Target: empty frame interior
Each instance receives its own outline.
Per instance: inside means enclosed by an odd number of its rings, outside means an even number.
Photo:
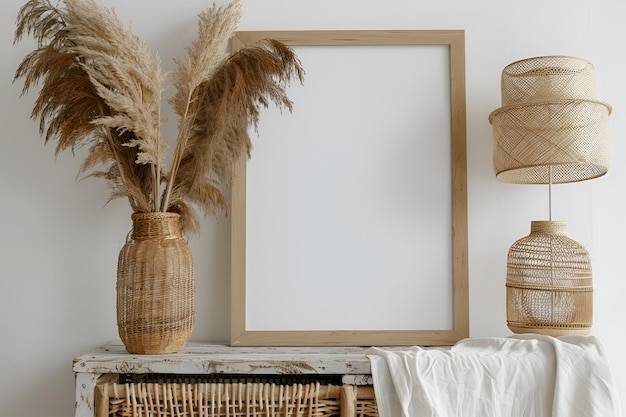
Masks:
[[[231,344],[244,346],[385,345],[450,345],[468,335],[466,159],[464,60],[464,31],[298,31],[294,32],[238,32],[233,39],[233,53],[266,37],[279,40],[293,48],[306,71],[304,85],[289,85],[287,92],[294,105],[292,114],[269,108],[262,115],[251,159],[239,161],[232,191],[232,227]]]

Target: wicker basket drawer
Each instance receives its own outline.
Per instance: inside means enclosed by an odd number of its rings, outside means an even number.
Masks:
[[[316,383],[284,385],[271,383],[134,383],[122,384],[106,383],[96,385],[96,417],[142,417],[146,416],[163,417],[191,416],[200,417],[236,417],[240,416],[277,417],[378,417],[373,387],[369,386],[338,385],[323,385]]]

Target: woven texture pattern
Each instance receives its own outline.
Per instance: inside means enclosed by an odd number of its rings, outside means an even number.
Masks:
[[[497,179],[510,183],[539,184],[576,182],[603,176],[608,170],[610,155],[608,118],[611,112],[609,104],[596,100],[593,67],[588,61],[573,57],[553,56],[527,59],[510,64],[502,72],[501,85],[502,107],[491,113],[489,120],[493,128],[493,163]]]
[[[322,385],[318,383],[283,385],[264,383],[234,383],[186,384],[182,383],[164,384],[143,384],[109,384],[99,385],[96,390],[96,417],[136,417],[145,416],[176,417],[181,416],[214,417],[258,416],[269,417],[378,417],[377,410],[372,387]]]
[[[546,221],[532,221],[530,234],[514,243],[509,250],[507,266],[507,323],[510,329],[516,333],[537,333],[558,336],[577,334],[587,334],[592,326],[592,272],[589,254],[583,246],[566,236],[566,226],[564,222]]]
[[[555,99],[575,99],[596,100],[596,95],[593,65],[588,61],[574,57],[560,56],[545,56],[521,60],[508,65],[503,69],[501,77],[501,94],[502,106],[507,106],[515,104],[523,104],[535,101],[549,101]]]
[[[191,334],[194,323],[194,287],[193,262],[191,250],[181,234],[178,213],[136,213],[132,215],[133,225],[132,233],[119,254],[117,280],[117,321],[120,338],[130,353],[145,354],[173,353],[180,351]]]

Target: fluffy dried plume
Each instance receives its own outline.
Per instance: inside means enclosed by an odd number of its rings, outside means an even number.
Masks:
[[[172,205],[176,206],[181,201],[192,201],[208,213],[214,213],[225,208],[225,200],[219,188],[220,183],[230,185],[236,160],[245,155],[249,157],[252,146],[248,130],[249,126],[257,127],[261,110],[273,102],[280,108],[292,109],[292,103],[285,92],[286,85],[295,79],[302,82],[305,73],[292,49],[275,40],[265,40],[256,45],[241,49],[221,64],[213,76],[199,85],[195,91],[191,102],[190,111],[194,121],[178,170],[173,182]]]
[[[93,172],[97,176],[119,176],[122,180],[111,182],[112,193],[117,196],[127,196],[134,211],[148,211],[150,207],[142,190],[152,187],[145,183],[149,179],[135,163],[138,151],[123,146],[133,138],[94,121],[114,115],[115,111],[98,93],[85,65],[85,58],[77,52],[76,34],[71,31],[73,16],[67,10],[55,7],[47,0],[31,0],[22,7],[18,15],[15,43],[28,33],[37,40],[38,47],[24,58],[16,71],[14,80],[24,78],[22,94],[26,94],[32,87],[41,82],[41,88],[31,116],[40,121],[40,131],[46,142],[57,139],[56,154],[69,149],[73,151],[79,147],[90,144],[90,153],[80,172],[93,168],[96,162],[110,165],[105,172]]]
[[[112,9],[99,6],[94,0],[65,0],[69,23],[67,29],[76,51],[82,58],[82,66],[88,75],[98,94],[112,110],[113,114],[93,119],[93,123],[107,127],[119,133],[133,132],[134,138],[124,143],[125,147],[138,147],[136,163],[148,165],[152,173],[152,209],[157,210],[160,199],[161,175],[167,147],[160,137],[160,126],[161,90],[165,77],[160,68],[159,62],[154,60],[144,40],[123,26]]]
[[[304,73],[299,61],[291,49],[279,42],[270,40],[243,49],[232,55],[226,54],[226,44],[233,35],[241,16],[241,0],[235,0],[225,8],[215,6],[198,15],[198,37],[186,51],[186,59],[178,62],[172,78],[176,93],[168,100],[179,117],[176,147],[169,173],[162,174],[167,145],[160,138],[162,85],[165,79],[158,58],[153,58],[145,42],[122,25],[113,10],[97,5],[94,0],[61,0],[65,7],[56,7],[48,0],[29,0],[18,13],[15,43],[28,33],[37,40],[39,46],[25,57],[16,71],[14,80],[22,78],[24,82],[22,95],[41,82],[41,88],[31,116],[39,120],[40,130],[46,141],[57,140],[56,153],[89,144],[89,152],[79,171],[105,179],[112,189],[110,198],[127,197],[134,212],[169,211],[180,213],[183,232],[196,231],[199,223],[198,208],[206,214],[215,214],[228,208],[221,188],[230,186],[235,162],[243,155],[250,156],[251,144],[247,129],[258,124],[261,109],[273,102],[279,107],[291,110],[292,104],[285,93],[286,84],[296,79],[302,82]],[[162,181],[166,188],[161,196]]]
[[[227,58],[226,46],[228,41],[234,34],[242,14],[241,4],[239,0],[235,0],[225,8],[219,8],[214,4],[212,8],[201,13],[198,17],[198,36],[186,50],[186,59],[182,61],[176,60],[177,67],[172,76],[176,93],[169,101],[179,118],[177,144],[174,154],[168,182],[161,208],[164,212],[169,208],[171,194],[175,178],[189,139],[192,135],[194,126],[197,122],[197,114],[192,111],[191,106],[196,98],[198,87],[204,82],[212,78],[216,70]]]

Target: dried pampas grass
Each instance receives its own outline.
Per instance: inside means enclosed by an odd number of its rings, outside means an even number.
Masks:
[[[172,76],[175,93],[168,101],[178,116],[178,135],[170,169],[165,172],[167,145],[160,136],[162,91],[166,75],[162,72],[158,57],[153,57],[144,40],[123,26],[112,9],[100,6],[93,0],[61,0],[65,7],[55,6],[48,0],[30,0],[19,11],[15,36],[16,43],[26,34],[37,39],[38,47],[24,58],[16,71],[14,80],[24,79],[23,95],[40,82],[41,88],[32,112],[32,117],[39,120],[40,131],[46,142],[56,140],[56,154],[88,145],[89,151],[79,172],[106,179],[112,190],[110,198],[127,197],[134,212],[171,211],[181,214],[181,225],[185,233],[197,231],[199,220],[197,210],[213,215],[228,208],[221,189],[230,185],[235,161],[243,155],[250,156],[251,144],[247,129],[258,124],[261,109],[273,102],[279,107],[291,110],[292,104],[285,92],[286,85],[293,80],[303,81],[303,69],[292,50],[278,41],[268,40],[228,56],[226,43],[233,35],[242,14],[240,0],[235,0],[225,8],[215,6],[200,14],[198,20],[198,37],[186,51],[185,60],[176,61],[176,69]]]

